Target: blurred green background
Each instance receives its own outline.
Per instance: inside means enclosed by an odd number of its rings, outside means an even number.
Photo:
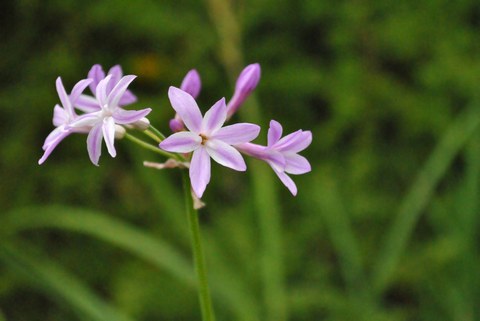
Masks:
[[[264,143],[270,118],[282,122],[286,134],[300,128],[313,130],[313,143],[303,154],[311,161],[313,172],[294,178],[300,190],[294,198],[264,164],[251,159],[246,175],[214,165],[201,218],[217,320],[312,320],[480,320],[479,198],[480,162],[478,85],[480,78],[480,6],[478,1],[325,1],[223,0],[148,1],[5,0],[0,3],[0,103],[2,122],[0,129],[0,320],[28,321],[45,320],[200,320],[190,256],[189,238],[178,171],[158,171],[142,168],[143,160],[162,161],[125,141],[117,141],[118,156],[112,160],[105,151],[98,168],[89,162],[84,136],[71,136],[61,143],[43,166],[37,165],[43,141],[50,131],[53,107],[58,101],[54,83],[60,75],[68,91],[97,62],[106,68],[121,63],[125,73],[139,76],[130,88],[140,97],[134,108],[152,107],[151,122],[165,133],[173,113],[166,96],[169,85],[179,85],[187,71],[194,67],[201,73],[203,88],[198,100],[203,112],[222,96],[231,97],[235,77],[246,63],[260,62],[263,76],[255,93],[234,120],[260,122],[263,129],[257,142]]]

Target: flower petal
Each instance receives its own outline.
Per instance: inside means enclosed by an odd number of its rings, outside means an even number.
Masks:
[[[304,157],[300,155],[293,153],[288,153],[283,155],[285,158],[286,163],[285,168],[285,172],[297,175],[306,173],[311,171],[311,166],[307,159]]]
[[[211,170],[211,166],[210,157],[205,148],[201,147],[193,152],[192,158],[190,164],[189,174],[193,191],[198,196],[196,197],[201,198],[210,180]]]
[[[286,160],[284,156],[279,152],[271,150],[268,150],[265,154],[264,158],[263,159],[271,166],[274,171],[278,171],[281,172],[285,171],[286,164]]]
[[[60,128],[58,128],[52,132],[47,138],[43,147],[44,151],[43,155],[38,162],[39,165],[43,164],[56,147],[64,138],[71,134],[71,132],[62,130],[57,130]]]
[[[216,162],[226,167],[228,167],[238,171],[246,171],[246,165],[244,160],[240,152],[233,147],[222,141],[217,139],[210,139],[206,142],[205,146],[208,153]]]
[[[85,89],[93,80],[91,79],[82,79],[84,80],[80,80],[73,88],[70,95],[70,100],[71,102],[75,102]]]
[[[66,92],[62,82],[61,77],[56,78],[56,89],[63,107],[68,114],[73,116],[73,108],[69,97]]]
[[[137,97],[129,90],[126,90],[122,97],[121,98],[118,104],[120,106],[125,106],[136,102],[137,101]]]
[[[116,108],[112,116],[117,124],[128,124],[133,123],[143,118],[151,112],[151,108],[148,108],[136,111],[137,110],[125,110],[121,108]]]
[[[281,181],[289,190],[292,194],[294,196],[296,196],[297,192],[297,188],[295,183],[293,181],[285,172],[281,172],[277,171],[274,168],[274,171],[277,175]]]
[[[113,118],[111,117],[108,117],[104,118],[103,123],[102,130],[105,142],[109,153],[112,157],[116,157],[116,151],[114,146],[115,130],[115,122]]]
[[[251,141],[257,137],[260,131],[260,127],[258,125],[247,123],[239,123],[220,128],[212,137],[214,139],[218,139],[228,144],[233,145],[246,143]]]
[[[202,121],[202,116],[198,106],[192,96],[185,92],[175,87],[171,86],[169,89],[168,95],[173,108],[178,114],[186,126],[189,130],[196,133],[200,133]]]
[[[123,75],[123,72],[120,65],[116,65],[112,67],[109,69],[108,74],[112,76],[112,80],[111,81],[107,87],[107,94],[109,94],[112,90],[114,87],[119,81]]]
[[[98,99],[99,103],[102,108],[108,103],[107,96],[107,86],[108,84],[111,80],[111,75],[109,75],[106,77],[98,83],[95,94],[97,99]]]
[[[84,112],[89,113],[101,110],[100,104],[99,103],[97,99],[91,96],[81,94],[77,99],[73,101],[74,106],[79,110]]]
[[[128,75],[123,77],[122,77],[108,95],[107,101],[108,101],[109,106],[113,107],[118,106],[118,104],[120,100],[130,84],[136,77],[135,75]]]
[[[225,99],[223,98],[217,102],[206,112],[202,121],[202,132],[209,134],[214,134],[217,130],[221,128],[224,123],[226,119],[226,110]]]
[[[282,152],[291,152],[303,150],[305,148],[311,143],[311,135],[310,131],[304,132],[302,130],[298,130],[284,137],[274,144],[274,148]]]
[[[67,127],[71,128],[73,127],[77,128],[79,127],[83,127],[87,126],[88,127],[92,127],[96,125],[101,119],[102,111],[97,111],[99,112],[95,112],[82,115],[78,117],[70,123]]]
[[[96,94],[96,89],[100,81],[105,78],[105,74],[100,64],[95,64],[90,70],[88,73],[88,78],[93,79],[92,84],[91,82],[89,86],[92,93],[92,94]]]
[[[271,120],[270,122],[270,126],[268,132],[268,144],[266,145],[270,146],[274,145],[280,138],[282,134],[283,129],[281,125],[281,124],[274,120]]]
[[[87,148],[90,160],[91,160],[94,165],[98,166],[98,162],[101,154],[101,145],[103,136],[102,131],[103,123],[99,123],[91,129],[88,135],[87,140]]]
[[[53,123],[53,125],[57,127],[66,124],[68,121],[68,116],[64,108],[63,108],[57,104],[54,108]]]
[[[312,140],[312,135],[311,131],[302,131],[301,137],[299,142],[298,142],[292,146],[289,147],[289,152],[297,153],[304,150],[305,149],[311,144]]]
[[[159,145],[160,148],[169,152],[186,153],[193,151],[201,146],[202,139],[197,133],[187,132],[184,131],[173,134],[162,141]]]

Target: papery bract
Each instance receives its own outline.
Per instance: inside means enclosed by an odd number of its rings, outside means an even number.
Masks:
[[[222,127],[227,117],[226,105],[223,98],[216,103],[202,116],[200,110],[193,97],[189,94],[175,87],[170,87],[168,94],[172,106],[181,118],[188,130],[172,134],[159,144],[160,148],[169,152],[186,153],[193,152],[189,172],[192,188],[196,195],[201,198],[210,179],[211,172],[210,165],[210,157],[222,165],[238,171],[246,171],[246,164],[241,155],[232,145],[247,143],[256,138],[260,130],[259,126],[247,123],[241,123]]]

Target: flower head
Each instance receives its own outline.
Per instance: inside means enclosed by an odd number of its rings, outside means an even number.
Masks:
[[[249,143],[241,144],[235,146],[237,149],[246,154],[265,161],[269,164],[282,182],[290,191],[293,195],[297,195],[297,188],[294,182],[287,174],[299,175],[311,171],[311,166],[306,158],[298,154],[309,146],[312,140],[312,135],[310,131],[299,130],[281,138],[283,130],[281,124],[272,119],[268,133],[268,142],[267,146],[263,146]]]
[[[57,104],[54,109],[53,123],[56,127],[47,137],[42,147],[44,154],[38,162],[39,164],[43,164],[59,143],[66,137],[72,133],[79,132],[88,132],[88,129],[79,127],[80,128],[68,128],[69,125],[78,117],[74,109],[73,104],[86,88],[92,81],[91,79],[85,79],[78,82],[74,87],[68,96],[66,92],[60,77],[58,77],[56,81],[56,88],[62,105],[61,106]]]
[[[96,88],[97,111],[91,112],[80,116],[67,127],[70,128],[81,128],[86,126],[91,128],[87,138],[87,148],[91,162],[98,166],[98,162],[101,154],[101,144],[104,139],[109,153],[112,157],[116,157],[116,151],[114,146],[115,128],[115,124],[122,125],[135,123],[150,113],[151,109],[148,108],[137,111],[133,110],[126,110],[120,107],[120,102],[123,97],[129,85],[137,76],[129,75],[122,77],[111,89],[111,83],[114,79],[113,75],[109,75],[104,79],[100,80]]]
[[[259,126],[247,123],[240,123],[222,127],[227,117],[226,103],[223,98],[216,103],[202,116],[200,110],[193,97],[189,94],[175,87],[170,87],[168,94],[172,106],[181,118],[188,130],[172,134],[159,144],[160,148],[169,152],[186,153],[193,152],[190,164],[189,174],[193,190],[197,196],[201,198],[210,179],[210,157],[222,165],[238,171],[246,171],[246,165],[242,156],[232,145],[247,143],[256,138],[260,130]]]
[[[96,89],[100,82],[106,78],[106,76],[111,76],[111,79],[105,89],[107,96],[119,82],[122,79],[123,73],[122,69],[120,65],[116,65],[111,68],[106,75],[101,65],[97,64],[92,67],[88,73],[88,78],[92,80],[89,87],[93,95],[96,95],[97,90]],[[90,112],[94,112],[99,110],[98,104],[95,98],[89,95],[80,95],[75,101],[75,107],[82,111],[89,113]],[[119,106],[125,106],[133,103],[137,101],[136,97],[131,91],[127,89],[122,95],[118,103]]]

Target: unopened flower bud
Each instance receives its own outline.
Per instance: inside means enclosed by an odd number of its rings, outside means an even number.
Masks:
[[[194,69],[191,69],[187,74],[183,80],[180,89],[190,94],[193,98],[197,98],[200,92],[201,88],[201,81],[199,73]]]
[[[149,128],[150,124],[150,121],[145,117],[144,117],[139,120],[133,123],[132,126],[134,128],[143,131]]]
[[[229,118],[235,113],[256,87],[260,79],[261,73],[261,69],[259,63],[255,63],[249,65],[243,69],[237,80],[234,94],[232,98],[227,105],[227,117]]]
[[[182,121],[176,117],[176,118],[171,119],[169,122],[169,126],[172,131],[173,132],[177,132],[181,131],[185,129],[184,125]]]
[[[123,126],[115,124],[115,136],[114,134],[115,139],[121,139],[125,136],[126,130]]]

